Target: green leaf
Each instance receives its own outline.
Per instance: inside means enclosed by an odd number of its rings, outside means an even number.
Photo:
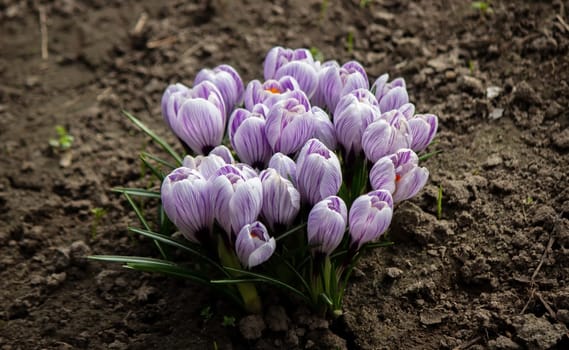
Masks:
[[[435,151],[421,155],[419,158],[419,161],[424,161],[438,154],[443,153],[443,150],[435,150]]]
[[[329,297],[329,296],[324,293],[320,293],[322,294],[319,294],[319,297],[323,299],[325,303],[329,305],[329,306],[333,306],[333,302],[332,301]]]
[[[151,231],[150,227],[147,222],[142,213],[136,204],[128,193],[123,193],[125,197],[130,204],[133,209],[139,220],[146,229],[146,230]],[[158,241],[154,240],[155,245],[156,245],[160,252],[161,256],[165,259],[167,259],[167,255]]]
[[[305,289],[306,291],[310,291],[310,287],[308,283],[304,278],[298,271],[298,270],[294,268],[288,260],[284,258],[279,254],[274,254],[278,257],[279,257],[283,264],[285,264],[288,268],[299,280]]]
[[[127,111],[123,111],[124,114],[138,127],[145,133],[149,136],[158,144],[169,154],[173,157],[176,162],[178,166],[182,164],[182,159],[178,153],[164,140],[157,135],[150,129],[138,119],[128,112]]]
[[[156,198],[160,199],[161,197],[160,192],[147,190],[140,188],[130,188],[116,187],[111,190],[115,192],[141,197]]]
[[[177,166],[161,158],[151,154],[147,152],[141,152],[141,155],[145,157],[153,160],[160,164],[161,164],[168,168],[173,169],[177,168]]]
[[[150,169],[154,176],[161,182],[163,181],[165,176],[163,172],[159,169],[153,165],[149,163],[145,156],[143,154],[139,154],[141,155],[139,156],[144,165],[145,166],[149,169]]]
[[[125,263],[124,267],[140,271],[161,273],[190,280],[200,285],[211,287],[216,290],[232,299],[239,305],[242,305],[242,301],[233,289],[223,288],[219,288],[210,283],[210,276],[202,274],[188,269],[171,262],[159,259],[131,256],[101,255],[96,255],[94,256],[88,256],[88,259],[101,261]]]
[[[311,299],[299,290],[290,285],[283,282],[262,274],[252,272],[245,270],[234,268],[228,267],[224,267],[227,271],[232,272],[239,273],[246,276],[250,276],[254,278],[258,282],[262,282],[270,284],[277,286],[294,293],[307,301]],[[223,280],[213,280],[212,283],[224,283]]]
[[[277,242],[298,231],[306,227],[307,225],[307,223],[303,223],[299,225],[282,234],[278,237],[276,239]]]
[[[186,251],[208,263],[212,266],[218,269],[225,275],[229,277],[230,275],[221,265],[197,249],[190,247],[187,243],[179,241],[175,239],[168,236],[151,231],[132,227],[127,228],[133,232],[163,243],[167,244],[172,246]]]
[[[366,243],[368,244],[364,245],[364,248],[368,249],[368,248],[370,249],[382,247],[386,247],[391,246],[395,244],[393,241],[382,241],[384,242]]]

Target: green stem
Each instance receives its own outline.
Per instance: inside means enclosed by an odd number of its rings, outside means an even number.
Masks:
[[[250,313],[260,314],[262,310],[262,304],[256,288],[253,283],[243,283],[237,283],[237,288],[242,298],[245,310]],[[218,255],[223,265],[229,267],[237,269],[241,269],[242,267],[237,257],[234,252],[228,245],[224,239],[221,236],[218,241]],[[235,277],[239,277],[239,273],[231,273]]]

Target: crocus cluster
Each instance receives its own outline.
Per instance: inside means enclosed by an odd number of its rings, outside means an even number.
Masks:
[[[172,222],[188,240],[205,245],[220,239],[234,252],[242,267],[249,269],[268,261],[283,242],[306,244],[315,256],[329,256],[341,246],[353,252],[376,240],[388,230],[396,204],[414,196],[424,187],[429,175],[428,170],[420,166],[418,152],[424,151],[434,138],[437,130],[437,116],[430,114],[416,114],[402,78],[390,80],[386,73],[371,82],[362,64],[353,61],[342,64],[335,61],[320,62],[314,59],[309,50],[275,47],[268,52],[263,65],[264,80],[252,80],[246,86],[235,69],[227,65],[199,71],[191,87],[179,83],[168,87],[162,96],[162,114],[167,125],[191,153],[184,159],[183,164],[165,177],[161,189],[163,208]],[[354,164],[365,164],[369,181],[360,188],[348,188],[353,184]],[[280,235],[299,225],[304,225],[301,239],[277,241]]]

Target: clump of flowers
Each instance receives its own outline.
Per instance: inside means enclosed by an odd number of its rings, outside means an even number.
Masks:
[[[130,268],[179,276],[210,287],[231,298],[249,312],[260,312],[262,307],[259,290],[277,287],[300,298],[317,309],[341,315],[342,298],[351,272],[365,249],[390,244],[383,237],[388,230],[397,204],[416,195],[426,184],[429,174],[426,168],[420,166],[418,152],[424,152],[437,132],[437,116],[430,114],[416,114],[402,78],[391,80],[385,73],[370,84],[365,68],[358,62],[315,61],[309,50],[275,47],[269,51],[264,62],[264,80],[252,80],[245,86],[235,69],[227,65],[199,71],[191,88],[180,83],[166,87],[161,103],[164,121],[180,141],[188,155],[182,158],[175,150],[132,115],[127,116],[157,142],[173,159],[167,160],[146,153],[141,155],[143,163],[160,179],[160,191],[128,188],[118,188],[133,206],[143,226],[131,230],[154,240],[162,255],[161,259],[118,256],[95,256],[96,259],[123,262]],[[133,200],[133,196],[160,198],[159,221],[153,226],[146,220]],[[170,259],[172,247],[186,251],[190,259]]]

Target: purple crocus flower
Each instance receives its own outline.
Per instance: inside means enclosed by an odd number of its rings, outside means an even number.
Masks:
[[[229,129],[230,141],[236,153],[242,161],[249,164],[258,169],[264,169],[272,154],[271,146],[268,143],[265,131],[266,121],[262,114],[250,112],[244,109],[236,109],[231,116],[229,124]]]
[[[224,159],[216,155],[210,153],[210,155],[206,156],[199,155],[195,157],[191,156],[186,156],[183,161],[183,167],[197,170],[206,180],[212,177],[218,169],[227,164]]]
[[[382,157],[393,153],[402,148],[407,148],[411,145],[412,137],[408,124],[403,114],[397,111],[392,111],[396,115],[385,120],[383,116],[379,119],[368,125],[362,136],[362,147],[366,156],[371,162],[375,162]]]
[[[333,63],[322,68],[323,73],[319,76],[318,89],[320,94],[322,94],[325,104],[329,111],[335,111],[338,104],[341,98],[356,89],[369,89],[369,82],[365,70],[362,65],[355,61],[351,61],[346,63],[341,67]]]
[[[241,102],[243,98],[244,86],[241,78],[237,72],[233,67],[224,64],[216,67],[213,70],[209,69],[202,69],[197,75],[194,81],[194,86],[204,81],[210,81],[219,89],[224,101],[228,112]]]
[[[162,115],[164,120],[167,125],[171,128],[171,122],[176,116],[181,105],[189,95],[190,88],[180,83],[169,85],[163,94],[161,101],[161,105]],[[176,95],[173,99],[172,97],[175,93]]]
[[[312,205],[329,196],[337,194],[342,182],[342,174],[339,161],[335,153],[331,151],[320,141],[316,139],[310,139],[304,146],[299,153],[297,160],[297,185],[303,199]]]
[[[301,90],[296,79],[290,76],[286,76],[277,80],[271,79],[262,83],[258,80],[253,80],[248,84],[244,94],[244,103],[246,108],[252,111],[254,106],[261,103],[269,107],[273,105],[280,100],[283,99],[283,94],[290,91]]]
[[[334,150],[336,149],[337,145],[336,133],[334,125],[331,120],[328,114],[323,110],[319,107],[312,107],[312,112],[314,116],[314,133],[313,137],[318,139],[322,141],[329,149]]]
[[[300,195],[298,191],[290,181],[284,178],[274,169],[269,168],[261,172],[260,177],[263,189],[263,204],[261,213],[269,227],[273,230],[279,227],[288,227],[295,219],[300,209]]]
[[[223,116],[224,126],[228,118],[228,114],[231,109],[226,105],[222,95],[218,88],[212,82],[208,81],[203,81],[193,87],[189,92],[190,98],[201,98],[207,100],[218,108]]]
[[[401,149],[394,154],[383,158],[377,161],[372,168],[370,172],[370,182],[373,189],[385,189],[391,191],[393,195],[393,201],[397,203],[415,196],[425,185],[429,175],[428,169],[418,166],[418,157],[415,152],[409,149]],[[389,161],[393,164],[393,168],[389,167],[387,163]]]
[[[171,120],[172,124],[171,126],[174,133],[194,152],[198,154],[206,154],[221,143],[224,131],[224,118],[221,111],[213,104],[207,100],[200,98],[191,98],[185,100],[178,112],[176,118]]]
[[[268,53],[264,62],[264,76],[265,80],[274,79],[279,79],[286,76],[291,76],[296,79],[301,89],[310,97],[314,94],[318,83],[316,66],[313,57],[309,50],[305,49],[299,49],[293,50],[280,47],[273,47]]]
[[[224,160],[226,164],[232,164],[236,163],[231,152],[227,147],[223,145],[220,145],[216,147],[210,152],[210,155],[216,155],[220,157]]]
[[[268,167],[276,170],[279,174],[282,177],[289,180],[296,186],[296,164],[294,160],[287,156],[279,152],[274,154],[271,158],[269,162]]]
[[[396,78],[388,84],[389,74],[384,74],[377,79],[372,86],[372,90],[375,90],[375,95],[379,103],[380,108],[382,112],[386,112],[397,109],[409,102],[409,100],[405,82],[403,78]]]
[[[368,125],[380,118],[381,113],[376,100],[369,90],[361,89],[357,89],[346,95],[341,99],[337,106],[333,117],[338,143],[342,145],[346,154],[359,154],[362,149],[362,136]]]
[[[213,227],[214,219],[214,215],[213,204],[210,198],[210,184],[197,170],[183,167],[174,170],[164,178],[161,188],[161,197],[164,210],[168,217],[185,237],[190,241],[204,243],[208,239]]]
[[[298,91],[294,93],[300,93],[305,99],[290,98],[280,101],[271,107],[267,116],[265,128],[265,134],[273,152],[281,152],[288,155],[297,152],[313,134],[314,126],[313,117],[308,100],[302,92]]]
[[[349,213],[349,225],[351,241],[351,245],[356,249],[360,249],[363,244],[373,241],[382,235],[388,228],[391,222],[393,210],[393,200],[389,191],[383,190],[375,190],[356,198],[351,207]]]
[[[249,269],[265,262],[272,256],[276,248],[276,243],[275,239],[269,236],[267,229],[262,223],[257,221],[250,224],[244,225],[237,235],[235,246],[237,256],[244,267]]]
[[[243,226],[256,220],[261,210],[262,204],[262,184],[258,177],[247,178],[245,174],[237,166],[231,165],[225,165],[218,170],[211,180],[211,192],[213,200],[215,217],[220,225],[230,237],[238,232]]]
[[[329,255],[339,246],[343,238],[347,223],[347,209],[343,200],[336,196],[329,196],[315,204],[311,210],[308,217],[307,228],[308,244],[314,247],[316,251]]]
[[[437,131],[438,123],[438,119],[436,115],[430,114],[426,114],[424,115],[416,115],[410,119],[408,121],[412,136],[412,140],[411,144],[409,148],[413,149],[415,152],[424,151],[434,138]]]

